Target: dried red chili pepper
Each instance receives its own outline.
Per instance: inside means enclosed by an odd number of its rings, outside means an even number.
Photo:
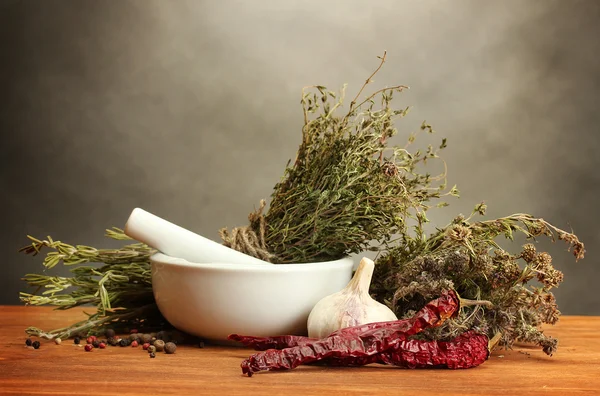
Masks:
[[[445,293],[439,298],[430,302],[410,319],[387,322],[380,322],[346,328],[334,332],[326,338],[318,340],[306,338],[298,338],[282,337],[268,339],[269,343],[274,341],[282,343],[293,341],[298,345],[279,350],[273,348],[251,356],[246,360],[241,365],[243,373],[251,376],[254,372],[266,370],[279,370],[292,369],[301,364],[309,364],[315,362],[338,358],[368,358],[394,348],[402,341],[426,328],[439,325],[446,319],[455,315],[458,310],[460,302],[458,297],[452,290]],[[231,334],[230,339],[237,340],[244,340],[252,342],[250,338]],[[259,346],[260,342],[254,345]]]
[[[405,333],[406,337],[419,333],[425,328],[439,326],[447,319],[457,314],[460,304],[460,300],[454,291],[447,291],[438,298],[432,301],[427,304],[411,318],[402,320],[383,322],[370,323],[357,326],[344,328],[332,333],[328,337],[337,335],[356,334],[371,330],[386,328]],[[318,340],[318,339],[301,336],[289,335],[270,337],[257,337],[232,334],[227,339],[240,342],[257,350],[263,351],[269,349],[282,349],[310,344]]]
[[[319,360],[318,363],[333,366],[360,366],[375,363],[413,369],[418,368],[438,368],[463,369],[475,367],[483,363],[489,357],[488,342],[488,336],[472,331],[468,331],[450,341],[403,340],[386,350],[375,354],[358,356],[346,355],[332,356]],[[292,369],[301,364],[306,364],[314,362],[310,359],[298,359],[298,353],[307,353],[306,349],[311,347],[307,346],[280,350],[273,349],[253,355],[242,363],[242,371],[250,377],[256,372],[266,370],[281,370]]]
[[[429,341],[412,339],[401,341],[398,345],[391,349],[372,356],[355,358],[351,357],[337,357],[321,362],[327,365],[334,366],[360,366],[373,363],[392,365],[405,368],[438,368],[461,369],[476,367],[484,362],[489,357],[488,342],[488,336],[469,330],[450,341]]]

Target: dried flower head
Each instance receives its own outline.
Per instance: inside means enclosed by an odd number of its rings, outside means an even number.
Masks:
[[[455,224],[448,228],[446,233],[446,237],[454,241],[461,242],[466,242],[471,235],[471,229],[462,225]]]
[[[532,244],[525,244],[521,253],[521,257],[528,263],[530,263],[535,259],[537,251],[536,250],[535,246]]]
[[[540,283],[544,284],[546,288],[550,288],[558,286],[562,282],[564,278],[564,274],[560,271],[552,268],[547,268],[545,272],[541,271],[537,273],[537,278]]]
[[[397,176],[399,172],[398,167],[394,163],[389,161],[385,161],[382,165],[382,170],[385,175],[389,177],[393,177]]]
[[[533,268],[540,271],[547,271],[552,268],[552,257],[546,252],[542,252],[538,254],[537,254],[534,259],[532,263]]]

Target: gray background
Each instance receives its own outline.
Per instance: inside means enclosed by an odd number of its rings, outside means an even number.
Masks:
[[[299,102],[301,86],[320,83],[336,90],[346,81],[352,95],[377,64],[376,56],[388,50],[388,61],[372,88],[395,84],[408,84],[412,89],[398,98],[398,105],[413,105],[412,113],[398,125],[401,132],[397,144],[426,118],[450,144],[444,155],[449,167],[449,184],[457,183],[463,195],[444,210],[430,212],[431,221],[440,225],[484,199],[489,206],[489,217],[527,211],[576,232],[588,247],[587,258],[576,265],[563,244],[540,243],[554,255],[556,266],[565,272],[565,282],[556,292],[561,309],[567,314],[599,314],[597,248],[600,238],[598,223],[599,161],[600,1],[475,1],[119,1],[10,1],[0,1],[0,57],[1,132],[0,209],[2,213],[0,304],[17,304],[22,274],[41,271],[41,259],[17,254],[28,234],[98,247],[119,246],[103,237],[104,228],[122,226],[136,205],[215,240],[221,227],[241,225],[261,198],[267,198],[299,144],[302,118]]]

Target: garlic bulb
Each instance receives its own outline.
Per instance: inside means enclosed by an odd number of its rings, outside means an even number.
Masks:
[[[366,257],[361,260],[357,270],[348,285],[341,291],[323,298],[315,305],[310,313],[307,324],[309,337],[324,338],[333,332],[342,328],[354,326],[368,323],[397,320],[396,315],[386,306],[373,299],[368,292],[374,269],[374,262]]]

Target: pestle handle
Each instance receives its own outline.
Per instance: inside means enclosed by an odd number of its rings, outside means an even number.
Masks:
[[[182,258],[193,263],[224,263],[247,264],[272,264],[242,253],[201,236],[139,208],[134,208],[124,228],[125,234],[134,239],[150,246],[169,256]]]

